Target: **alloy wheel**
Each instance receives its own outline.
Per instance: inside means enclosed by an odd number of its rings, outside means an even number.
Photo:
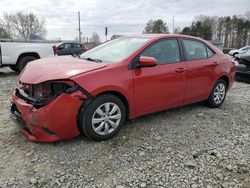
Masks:
[[[222,83],[220,83],[215,87],[213,97],[214,102],[218,105],[218,104],[222,103],[225,97],[226,92],[226,88],[224,84]]]
[[[99,106],[95,111],[92,117],[92,127],[95,133],[99,135],[108,135],[111,133],[118,127],[122,117],[120,108],[119,107],[119,106],[114,103],[110,102],[108,102]]]

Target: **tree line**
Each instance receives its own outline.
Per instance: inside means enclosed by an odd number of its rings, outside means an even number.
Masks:
[[[233,48],[239,48],[248,45],[250,42],[250,11],[248,11],[243,15],[223,16],[219,17],[215,16],[207,16],[201,15],[196,17],[194,22],[193,20],[191,26],[183,28],[184,29],[180,32],[183,34],[191,35],[200,37],[206,39],[206,40],[217,39],[222,42],[223,42],[224,46],[224,47]]]
[[[189,27],[185,27],[181,30],[180,28],[175,28],[174,33],[178,33],[190,35],[200,37],[207,40],[217,39],[223,43],[224,47],[233,48],[239,48],[246,45],[250,44],[250,11],[247,11],[244,15],[222,16],[221,17],[215,16],[206,16],[202,15],[196,16],[194,20]],[[45,19],[39,17],[33,13],[28,13],[18,12],[14,14],[10,14],[4,13],[3,17],[0,21],[0,38],[6,38],[21,39],[28,40],[30,33],[39,35],[44,36],[47,32],[45,25]],[[152,19],[147,22],[145,27],[142,33],[170,33],[167,26],[167,23],[160,19],[152,20]],[[95,31],[88,41],[93,42],[100,42],[100,37]]]
[[[194,20],[191,25],[180,30],[180,28],[175,28],[174,32],[189,35],[200,37],[206,40],[218,39],[220,41],[224,44],[224,47],[231,48],[239,48],[250,44],[250,11],[246,11],[245,15],[221,16],[222,17],[215,16],[206,16],[202,15],[196,16]],[[165,23],[161,18],[156,20],[149,20],[146,25],[143,33],[169,33],[166,21]]]

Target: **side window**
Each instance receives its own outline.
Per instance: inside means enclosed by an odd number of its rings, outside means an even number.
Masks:
[[[64,45],[64,49],[71,49],[71,44],[69,43],[65,43]]]
[[[81,48],[83,46],[81,44],[73,43],[72,44],[72,48]]]
[[[64,45],[65,44],[62,44],[58,46],[59,51],[60,50],[63,50],[65,48]]]
[[[180,60],[180,54],[179,47],[177,39],[165,39],[167,40],[162,40],[155,43],[147,48],[146,49],[146,50],[142,52],[141,56],[146,56],[153,57],[157,59],[158,64],[163,64],[179,62]]]
[[[210,48],[206,47],[207,53],[207,58],[209,58],[213,56],[215,54]]]
[[[184,39],[183,41],[185,54],[186,58],[186,60],[194,60],[207,59],[207,54],[206,47],[203,43],[196,41],[192,40],[188,40]]]

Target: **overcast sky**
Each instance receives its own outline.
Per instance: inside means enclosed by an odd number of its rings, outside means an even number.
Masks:
[[[142,32],[146,23],[150,19],[156,19],[160,18],[167,22],[170,31],[172,31],[172,20],[175,15],[175,26],[183,28],[190,25],[195,16],[200,14],[212,16],[224,16],[238,14],[243,14],[248,10],[250,10],[250,5],[249,0],[167,0],[58,0],[0,0],[0,16],[1,18],[4,12],[10,13],[14,13],[18,11],[32,12],[46,19],[46,27],[48,32],[46,37],[49,39],[59,38],[67,40],[71,40],[78,36],[77,26],[78,28],[77,12],[81,11],[81,25],[83,36],[91,36],[92,32],[97,32],[104,40],[104,29],[107,25],[109,29],[109,37],[115,34],[137,34]]]

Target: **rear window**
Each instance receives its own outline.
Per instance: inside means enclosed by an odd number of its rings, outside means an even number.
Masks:
[[[206,47],[207,53],[207,57],[209,58],[213,56],[215,54],[210,48]]]

